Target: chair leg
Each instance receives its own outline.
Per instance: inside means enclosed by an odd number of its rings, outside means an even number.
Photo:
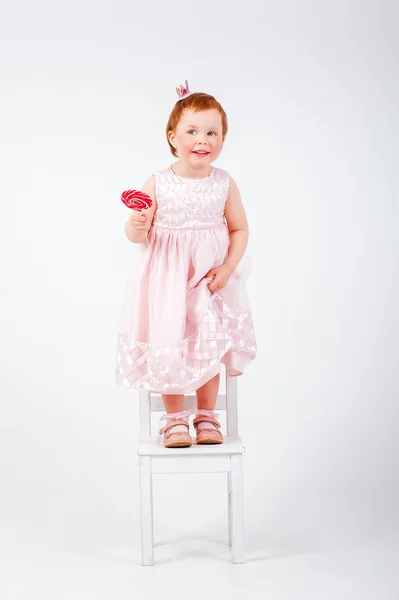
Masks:
[[[242,468],[243,464],[242,455],[231,455],[231,498],[232,508],[231,512],[232,528],[232,559],[235,564],[244,562],[243,531],[243,487]]]
[[[141,533],[142,555],[142,566],[152,566],[154,561],[153,558],[154,538],[153,529],[153,500],[152,485],[151,462],[151,457],[147,456],[140,456],[139,462],[140,478],[141,521]]]
[[[232,544],[232,504],[231,497],[232,493],[231,476],[231,471],[229,471],[228,473],[227,471],[228,493],[228,535],[229,545],[231,548]]]

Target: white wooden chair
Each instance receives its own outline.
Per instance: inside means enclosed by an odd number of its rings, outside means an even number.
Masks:
[[[243,546],[243,482],[242,478],[244,446],[238,434],[237,389],[237,377],[226,376],[226,394],[219,394],[215,410],[226,411],[226,427],[221,429],[225,439],[222,444],[210,445],[196,445],[194,436],[192,446],[184,448],[165,448],[158,428],[155,436],[151,433],[151,413],[157,411],[165,412],[161,395],[140,389],[140,436],[138,447],[140,480],[141,512],[142,566],[154,564],[154,538],[152,476],[157,474],[176,473],[227,473],[228,509],[228,537],[232,552],[232,563],[244,563]],[[195,394],[185,396],[184,409],[197,406]]]

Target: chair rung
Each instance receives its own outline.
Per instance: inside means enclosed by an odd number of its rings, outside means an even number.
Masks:
[[[150,410],[155,412],[158,411],[162,412],[165,410],[164,405],[161,394],[155,394],[151,393],[150,406]],[[184,410],[192,408],[197,406],[196,395],[185,395],[184,402]],[[226,394],[219,394],[216,405],[216,410],[226,410]]]
[[[168,457],[154,456],[151,459],[151,470],[152,474],[203,473],[225,473],[231,471],[231,461],[229,455],[202,455],[194,459],[191,455],[181,456],[178,459],[176,455]]]

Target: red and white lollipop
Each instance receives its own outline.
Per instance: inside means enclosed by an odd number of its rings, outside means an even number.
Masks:
[[[149,195],[141,191],[135,190],[125,190],[121,195],[121,199],[124,204],[128,207],[139,212],[140,212],[144,209],[149,209],[152,205],[152,200]],[[146,235],[147,244],[149,245],[147,234]]]
[[[121,198],[122,202],[128,207],[135,210],[140,211],[144,209],[150,208],[152,205],[152,199],[146,193],[136,190],[127,190],[122,193]]]

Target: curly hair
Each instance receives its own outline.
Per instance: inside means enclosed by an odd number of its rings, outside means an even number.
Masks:
[[[170,143],[168,135],[170,131],[175,131],[177,126],[184,111],[190,109],[196,112],[212,109],[218,110],[222,118],[222,134],[224,138],[227,134],[228,128],[227,116],[221,104],[212,96],[205,93],[197,92],[190,95],[182,100],[177,101],[169,117],[166,127],[166,135],[170,150],[174,157],[178,157],[175,149]]]

